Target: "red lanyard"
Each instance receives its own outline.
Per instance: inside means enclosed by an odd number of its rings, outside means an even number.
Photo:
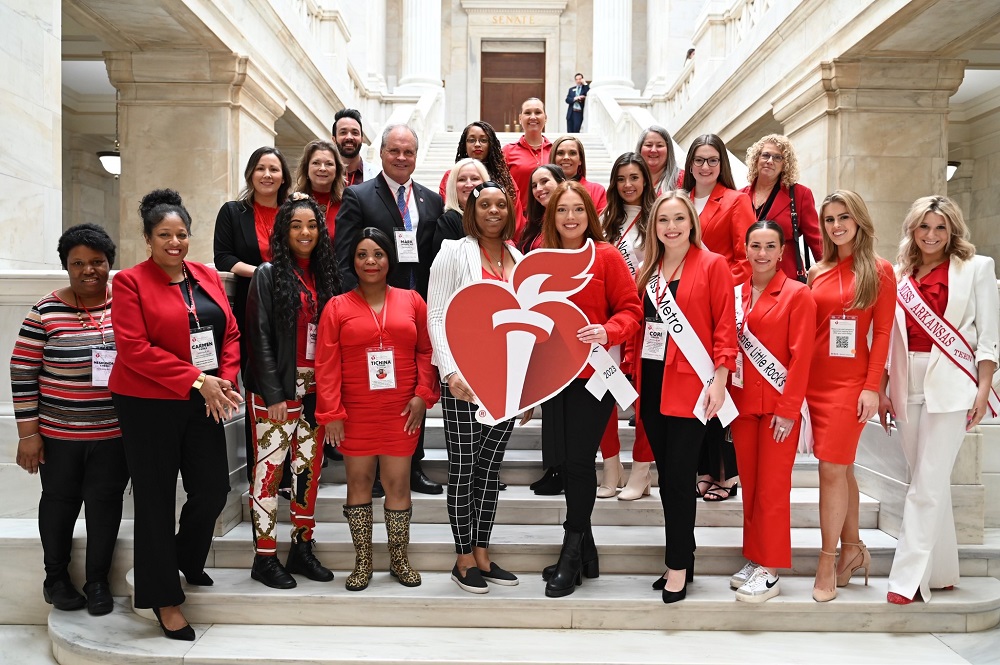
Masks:
[[[380,322],[374,310],[361,293],[360,290],[358,292],[362,299],[368,307],[379,333],[379,348],[383,349],[383,340],[388,304],[388,295],[391,287],[387,285],[386,288],[385,297],[381,313],[381,320]]]
[[[182,270],[184,278],[184,282],[187,289],[188,295],[190,300],[190,304],[187,302],[184,303],[189,315],[194,317],[195,321],[196,327],[200,327],[200,321],[197,314],[193,290],[185,265],[182,262]]]
[[[642,211],[640,207],[640,211],[636,213],[631,222],[622,234],[619,240],[619,246],[621,246],[628,234],[635,225],[638,218]]]
[[[659,277],[662,276],[662,265],[663,267],[662,258],[658,272],[656,295],[657,301],[655,304],[657,309],[665,296],[670,284],[674,279],[683,266],[686,260],[686,253],[685,256],[675,269],[668,280],[667,280],[663,291],[661,292],[659,288]]]
[[[76,294],[74,294],[77,307],[83,309],[90,321],[92,328],[99,330],[102,337],[102,344],[106,344],[104,325],[105,320],[108,310],[107,302],[109,291],[106,286],[106,291],[104,307],[102,311],[102,315],[99,321],[97,321],[86,306],[82,302]],[[87,327],[83,322],[81,317],[81,327],[86,329]]]
[[[506,278],[505,271],[503,267],[503,255],[504,250],[503,245],[501,245],[500,260],[496,263],[500,270],[499,274],[493,270],[492,260],[484,247],[480,246],[482,254],[486,259],[488,268],[491,274],[500,280],[506,282]]]
[[[847,305],[844,301],[844,292],[843,287],[842,272],[840,268],[841,264],[839,256],[838,255],[836,270],[837,270],[839,287],[840,297],[840,301],[842,306],[843,314],[846,318],[847,309]]]
[[[351,186],[354,185],[357,177],[357,171],[347,173],[347,186]]]

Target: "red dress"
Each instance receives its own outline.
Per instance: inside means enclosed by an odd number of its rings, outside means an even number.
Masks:
[[[857,317],[855,338],[856,354],[853,358],[830,357],[830,320],[832,315],[842,315],[854,296],[853,256],[839,262],[838,266],[817,276],[812,282],[812,294],[817,306],[815,343],[806,398],[809,404],[814,436],[814,454],[818,459],[838,464],[854,463],[858,442],[865,423],[858,423],[857,406],[861,390],[878,390],[888,355],[890,334],[895,310],[895,279],[891,265],[883,259],[876,260],[879,279],[878,295],[874,304],[864,310],[848,309],[845,315]],[[872,342],[869,350],[867,332],[872,329]]]
[[[403,430],[408,416],[399,415],[413,396],[420,396],[429,408],[437,402],[440,390],[436,371],[431,362],[432,350],[427,328],[426,303],[415,291],[389,287],[383,309],[377,316],[357,289],[333,298],[325,307],[319,327],[316,356],[317,403],[316,418],[321,426],[336,420],[345,420],[345,437],[340,449],[344,455],[365,456],[376,455],[411,456],[417,444],[419,432],[410,435]],[[385,314],[382,347],[393,347],[396,388],[381,390],[370,390],[366,350],[380,347],[380,324]]]

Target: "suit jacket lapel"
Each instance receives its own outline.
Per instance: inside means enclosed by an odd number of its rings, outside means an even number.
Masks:
[[[403,220],[393,192],[391,192],[388,184],[381,173],[375,179],[375,187],[380,198],[394,221],[393,226],[403,228]]]
[[[974,266],[971,261],[960,261],[952,256],[948,271],[948,301],[943,317],[957,329],[961,323],[962,316],[965,311],[969,298],[973,291]]]
[[[243,236],[244,241],[247,245],[257,256],[257,266],[262,262],[262,258],[256,235],[255,216],[252,204],[245,202],[238,202],[237,204],[239,215],[237,219],[237,223]]]

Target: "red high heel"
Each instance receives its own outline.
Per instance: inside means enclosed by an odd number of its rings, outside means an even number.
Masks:
[[[893,592],[887,592],[887,600],[890,604],[901,605],[907,605],[912,603],[914,599],[908,598],[900,594]]]

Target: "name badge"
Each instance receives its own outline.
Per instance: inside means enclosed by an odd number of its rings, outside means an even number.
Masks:
[[[417,249],[416,232],[403,229],[395,229],[395,241],[398,261],[401,263],[415,263],[419,262],[419,258]]]
[[[219,368],[212,326],[204,326],[191,330],[190,337],[191,355],[192,363],[199,369],[203,371],[213,370]]]
[[[313,323],[307,323],[307,330],[305,356],[307,360],[314,360],[315,358],[317,338],[317,332],[318,326]]]
[[[117,352],[113,346],[108,345],[96,347],[91,349],[91,384],[95,387],[107,387],[109,383],[109,378],[116,358]]]
[[[367,359],[369,378],[369,389],[376,390],[394,389],[396,387],[393,347],[367,349]]]
[[[646,318],[641,357],[647,360],[663,361],[665,356],[665,348],[668,335],[666,325],[655,318]]]
[[[856,357],[856,347],[857,317],[838,316],[830,318],[830,340],[829,353],[830,357],[852,358]]]
[[[736,370],[731,376],[731,383],[733,387],[740,388],[744,387],[743,371],[744,367],[744,355],[742,352],[738,351],[736,355],[735,364]]]

